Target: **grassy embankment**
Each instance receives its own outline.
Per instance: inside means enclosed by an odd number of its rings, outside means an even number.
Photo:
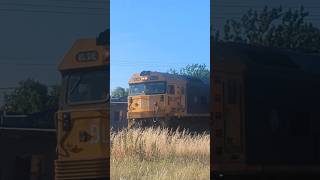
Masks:
[[[168,130],[150,129],[152,128],[144,130],[139,129],[133,130],[126,130],[115,133],[111,133],[111,179],[142,179],[149,180],[153,179],[158,180],[180,180],[197,179],[195,180],[209,179],[210,175],[210,138],[208,134],[191,135],[186,132],[169,132]]]

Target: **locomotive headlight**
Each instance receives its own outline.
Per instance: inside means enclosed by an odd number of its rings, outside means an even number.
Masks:
[[[141,80],[148,80],[148,77],[146,76],[144,77],[142,77]]]

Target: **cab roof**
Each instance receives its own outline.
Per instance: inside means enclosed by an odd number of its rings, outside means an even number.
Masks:
[[[202,82],[202,80],[201,79],[190,76],[182,75],[173,74],[160,72],[152,71],[143,71],[139,73],[134,73],[132,76],[129,80],[129,84],[134,83],[146,82],[142,80],[137,80],[140,78],[146,76],[152,77],[153,76],[157,76],[160,78],[156,80],[153,81],[157,81],[178,80],[190,81],[197,82]]]
[[[89,38],[85,39],[80,39],[76,40],[70,49],[68,50],[59,66],[59,70],[62,71],[78,69],[85,68],[99,67],[109,65],[110,59],[109,53],[109,49],[110,48],[105,45],[97,45],[96,39],[94,38]]]

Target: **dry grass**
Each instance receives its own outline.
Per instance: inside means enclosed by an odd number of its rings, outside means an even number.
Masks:
[[[180,179],[209,179],[210,173],[210,138],[208,134],[191,135],[186,132],[171,132],[167,130],[154,129],[150,128],[145,130],[138,129],[132,130],[124,130],[117,133],[111,133],[111,179]]]

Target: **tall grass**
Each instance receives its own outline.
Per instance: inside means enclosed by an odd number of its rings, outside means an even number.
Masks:
[[[124,130],[116,133],[111,133],[111,178],[114,179],[209,179],[210,169],[210,138],[208,134],[202,134],[192,135],[185,131],[181,132],[177,131],[170,131],[167,129],[156,129],[150,128],[145,130],[139,129]]]

